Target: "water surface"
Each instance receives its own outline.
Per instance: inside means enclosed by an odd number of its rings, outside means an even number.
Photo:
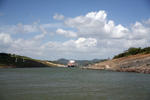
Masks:
[[[99,71],[101,70],[89,70],[74,68],[17,68],[13,69],[0,69],[0,100],[150,100],[150,75],[148,74],[131,73],[123,72]]]

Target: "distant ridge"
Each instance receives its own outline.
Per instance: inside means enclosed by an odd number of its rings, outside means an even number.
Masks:
[[[80,66],[86,66],[92,64],[93,64],[107,60],[105,59],[94,59],[92,60],[75,60],[79,67]],[[64,65],[68,65],[66,64],[70,61],[68,59],[62,58],[54,61],[52,62],[62,64]]]

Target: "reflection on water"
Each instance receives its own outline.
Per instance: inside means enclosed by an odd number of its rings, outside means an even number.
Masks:
[[[121,72],[102,71],[96,70],[89,70],[74,68],[18,68],[14,69],[0,69],[0,100],[84,100],[137,100],[150,100],[150,75],[148,74],[127,73]]]

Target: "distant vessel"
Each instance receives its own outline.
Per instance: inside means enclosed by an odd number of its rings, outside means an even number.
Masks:
[[[76,64],[74,60],[70,60],[67,65],[69,67],[76,67]]]

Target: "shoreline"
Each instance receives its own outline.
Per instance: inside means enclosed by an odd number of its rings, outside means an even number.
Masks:
[[[138,55],[133,55],[125,57],[119,58],[114,59],[105,61],[103,62],[97,63],[93,65],[89,65],[89,66],[83,68],[89,69],[102,70],[109,70],[121,72],[130,72],[143,73],[150,74],[150,54],[136,54]]]
[[[125,68],[111,69],[106,69],[98,68],[86,67],[81,68],[83,69],[96,70],[104,70],[108,71],[121,72],[130,72],[137,73],[150,74],[150,68]]]
[[[84,69],[95,70],[105,70],[109,71],[122,72],[130,72],[139,73],[150,74],[150,68],[146,67],[141,67],[135,68],[137,67],[125,68],[111,69],[96,67],[80,67],[80,69]],[[0,66],[0,68],[18,68],[18,67],[12,66]],[[21,68],[47,68],[45,67],[20,67]],[[60,66],[58,67],[66,68],[68,67],[66,67],[62,66],[64,67]]]
[[[117,69],[116,71],[121,72],[132,72],[139,73],[150,74],[150,68],[119,68],[121,69]]]

